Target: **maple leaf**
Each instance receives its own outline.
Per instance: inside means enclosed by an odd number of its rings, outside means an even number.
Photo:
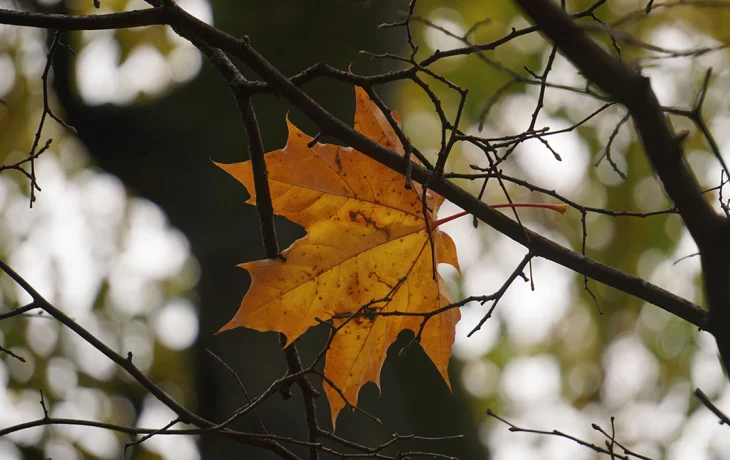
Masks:
[[[356,404],[360,388],[367,382],[374,382],[380,390],[379,379],[387,349],[404,329],[419,331],[424,317],[417,315],[377,315],[384,312],[427,313],[453,303],[445,284],[433,267],[444,262],[459,269],[453,240],[434,226],[434,219],[444,198],[428,190],[426,197],[428,210],[424,216],[422,199],[423,189],[418,183],[406,190],[404,177],[352,148],[318,143],[308,146],[313,140],[288,121],[289,134],[286,147],[265,154],[274,212],[305,227],[307,234],[282,253],[284,259],[269,259],[240,264],[251,274],[252,284],[234,317],[221,331],[241,326],[261,331],[278,331],[286,336],[287,346],[320,320],[331,320],[337,330],[327,351],[324,375],[340,390],[349,403]],[[430,318],[421,332],[420,344],[450,387],[447,368],[460,315],[458,308],[452,308]],[[396,152],[403,154],[402,145],[385,117],[362,88],[356,87],[355,130]],[[251,163],[217,164],[241,182],[252,195],[248,203],[256,204]],[[325,390],[330,404],[333,428],[338,414],[346,403],[337,391],[326,383]]]

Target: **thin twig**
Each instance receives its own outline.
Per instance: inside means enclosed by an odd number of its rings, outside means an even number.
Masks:
[[[697,388],[694,393],[695,395],[705,407],[715,414],[719,418],[721,423],[730,426],[730,418],[725,413],[715,406],[709,398],[701,389]]]

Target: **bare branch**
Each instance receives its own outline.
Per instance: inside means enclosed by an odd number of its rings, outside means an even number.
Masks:
[[[0,269],[8,275],[32,297],[34,304],[48,313],[74,332],[108,358],[126,371],[150,393],[178,415],[181,422],[207,428],[216,427],[214,423],[199,416],[181,405],[157,385],[150,380],[142,371],[133,364],[131,353],[125,358],[114,351],[60,310],[47,301],[23,278],[4,262],[0,259]],[[277,454],[282,458],[292,460],[298,460],[299,458],[276,442],[269,439],[259,439],[247,434],[225,428],[217,429],[218,433],[241,440],[246,443],[267,449]]]
[[[727,287],[730,276],[730,265],[726,264],[730,256],[730,220],[717,214],[704,198],[699,186],[684,160],[681,141],[672,131],[664,116],[664,111],[651,88],[649,80],[607,53],[587,36],[583,30],[563,11],[548,0],[515,0],[521,7],[587,78],[605,90],[628,109],[643,143],[645,152],[669,196],[672,200],[700,251],[706,292],[710,311],[709,322],[703,327],[715,335],[726,368],[730,368],[730,334],[727,329],[730,322],[730,291]],[[701,96],[696,107],[701,106]]]
[[[718,417],[723,424],[730,426],[730,419],[727,415],[714,405],[707,395],[698,388],[694,392],[695,395],[702,403],[706,407]]]
[[[0,8],[0,23],[10,25],[52,29],[67,31],[74,30],[101,30],[116,29],[166,24],[165,14],[162,9],[147,9],[127,12],[84,16],[14,11]]]
[[[638,458],[644,460],[652,460],[651,458],[638,454],[630,450],[625,448],[615,440],[613,436],[607,436],[611,439],[611,443],[605,448],[596,445],[555,429],[551,431],[522,428],[514,424],[495,414],[491,409],[487,409],[486,414],[509,426],[509,431],[561,437],[575,442],[582,446],[587,447],[600,454],[608,455],[614,460],[629,460],[632,458]],[[614,444],[622,448],[624,455],[614,452],[613,447]],[[593,428],[601,433],[606,434],[598,425],[592,424]],[[613,427],[613,416],[611,421]]]

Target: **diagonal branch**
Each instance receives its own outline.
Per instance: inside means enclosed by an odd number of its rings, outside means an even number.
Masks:
[[[297,456],[272,439],[262,439],[253,435],[236,431],[226,428],[218,428],[216,424],[194,413],[181,405],[145,375],[139,368],[134,366],[131,351],[126,358],[117,353],[63,312],[50,303],[33,288],[27,281],[4,262],[0,259],[0,270],[4,272],[32,297],[34,305],[45,311],[74,332],[116,364],[125,370],[151,394],[176,413],[182,422],[196,425],[202,428],[214,428],[216,433],[239,440],[248,444],[270,450],[285,459],[300,460]]]
[[[564,12],[556,5],[546,0],[515,0],[560,50],[581,72],[586,78],[614,97],[619,102],[628,108],[645,147],[646,153],[661,179],[668,194],[675,203],[691,234],[700,245],[701,240],[708,240],[710,231],[717,223],[719,217],[704,199],[700,189],[683,158],[682,147],[671,130],[647,78],[643,76],[606,52],[596,43]]]
[[[730,418],[716,406],[712,402],[709,398],[700,388],[696,388],[694,394],[700,401],[704,405],[720,419],[720,423],[730,426]]]
[[[596,43],[563,11],[549,0],[515,0],[537,25],[588,80],[599,86],[627,108],[633,119],[648,158],[697,245],[701,255],[706,294],[710,312],[709,322],[705,327],[715,335],[726,370],[730,368],[730,290],[730,266],[727,262],[730,258],[730,244],[727,237],[730,233],[730,221],[716,213],[705,199],[692,173],[685,162],[680,138],[675,136],[653,91],[648,78],[643,76],[606,52]]]
[[[696,305],[640,278],[620,271],[575,252],[521,226],[444,177],[439,177],[432,180],[430,188],[488,225],[531,250],[537,256],[548,259],[565,267],[653,304],[703,329],[708,327],[707,312]],[[428,181],[432,172],[418,165],[408,165],[402,156],[369,139],[335,117],[312,99],[253,48],[248,40],[235,38],[191,16],[174,4],[167,4],[164,8],[170,10],[170,25],[182,36],[188,39],[198,38],[237,57],[254,71],[278,93],[318,125],[320,131],[325,132],[390,168],[404,175],[410,166],[413,179],[421,183]],[[155,5],[161,4],[161,0],[152,0]]]

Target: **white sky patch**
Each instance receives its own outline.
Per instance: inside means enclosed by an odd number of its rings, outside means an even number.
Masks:
[[[530,140],[523,143],[516,149],[514,158],[531,181],[549,189],[554,189],[559,193],[565,193],[569,195],[578,188],[585,179],[590,159],[590,150],[587,145],[575,131],[554,136],[549,136],[545,138],[553,149],[560,155],[562,161],[558,161],[550,151],[538,140]],[[567,120],[556,118],[546,119],[542,118],[544,126],[548,126],[553,130],[558,130],[569,126],[570,124]]]
[[[167,58],[169,66],[170,77],[177,83],[184,83],[193,79],[201,70],[203,61],[200,53],[193,45],[188,46],[181,46],[171,51]]]
[[[702,48],[713,48],[723,44],[722,43],[696,29],[692,24],[680,20],[675,22],[670,25],[664,25],[658,28],[650,30],[649,36],[644,40],[654,45],[673,51],[685,51],[694,50]],[[692,68],[705,70],[708,66],[709,62],[720,62],[724,60],[720,55],[724,54],[720,51],[707,54],[698,58],[705,60],[710,57],[709,61],[700,63],[695,57],[690,56],[664,60],[662,66],[676,71],[691,70]]]
[[[44,451],[45,457],[55,460],[81,460],[81,455],[73,445],[73,444],[67,441],[59,439],[53,439],[46,443]]]
[[[157,454],[166,460],[199,460],[200,458],[194,439],[188,436],[155,436],[150,438],[141,445],[141,447]],[[152,428],[157,428],[165,426],[171,421],[176,419],[177,415],[152,396],[148,396],[145,400],[142,412],[137,422],[137,427]],[[173,428],[184,428],[183,424],[177,424]]]
[[[529,284],[521,278],[516,278],[501,300],[494,315],[483,324],[480,330],[467,337],[488,311],[492,301],[481,306],[476,301],[462,308],[462,320],[457,324],[454,348],[454,355],[461,359],[475,359],[491,351],[499,337],[499,332],[502,322],[506,325],[509,338],[525,346],[543,341],[571,306],[572,284],[575,277],[573,273],[543,259],[534,259],[533,272],[536,290],[532,291]],[[485,226],[481,226],[479,230],[473,228],[470,217],[466,216],[444,225],[443,229],[449,233],[455,241],[463,272],[463,297],[489,295],[498,290],[524,256],[524,248],[502,235],[489,234],[489,247],[484,251],[483,245]],[[445,203],[438,217],[451,215],[459,211],[455,206]],[[555,237],[564,244],[557,235],[548,235]]]
[[[130,52],[125,61],[120,64],[121,53],[120,46],[111,33],[102,31],[84,32],[83,39],[86,44],[79,53],[77,60],[76,82],[80,95],[87,104],[98,105],[109,103],[120,105],[130,104],[141,94],[153,97],[161,95],[175,83],[183,83],[191,80],[199,73],[202,66],[202,59],[198,50],[191,43],[175,34],[168,26],[165,38],[175,47],[165,56],[157,48],[149,44],[140,44]],[[178,5],[202,21],[212,24],[213,12],[208,0],[181,0]],[[142,9],[148,6],[142,1],[134,0],[127,3],[126,10]]]
[[[724,458],[730,450],[730,445],[728,445],[727,426],[719,424],[717,417],[708,410],[698,410],[690,415],[682,426],[677,441],[672,444],[668,452],[667,459],[672,460],[677,460],[690,458],[695,459]],[[725,382],[725,390],[720,399],[713,401],[718,408],[726,413],[730,412],[730,386]]]
[[[489,360],[483,359],[473,359],[465,362],[462,372],[462,382],[465,389],[473,396],[480,398],[484,398],[490,396],[494,391],[499,381],[501,371],[495,363]]]
[[[560,321],[573,303],[573,287],[576,277],[574,273],[551,262],[541,259],[533,259],[533,278],[535,285],[535,291],[531,290],[530,284],[518,278],[506,293],[497,308],[499,315],[505,322],[509,338],[518,344],[527,346],[539,343],[546,339],[553,329]],[[525,274],[529,276],[529,272],[526,267]]]
[[[674,76],[670,74],[664,69],[658,67],[656,68],[645,68],[642,73],[650,79],[651,87],[660,103],[665,106],[675,106],[678,102],[678,93]]]
[[[198,324],[197,315],[194,306],[186,300],[182,299],[177,299],[167,303],[157,314],[154,320],[154,326],[158,337],[162,344],[171,349],[176,350],[181,350],[190,347],[194,342],[198,335]]]
[[[499,120],[499,124],[494,127],[497,131],[505,135],[519,133],[523,131],[529,126],[530,120],[528,116],[534,109],[535,99],[525,94],[513,94],[503,98],[499,104],[492,109],[495,110],[495,120]]]
[[[671,26],[663,26],[653,30],[647,38],[648,42],[656,46],[677,51],[685,51],[690,50],[696,46],[696,41],[693,36],[688,34],[686,30],[687,26],[680,21]],[[675,60],[667,60],[670,62]]]
[[[9,264],[38,292],[47,299],[54,299],[56,291],[54,278],[52,274],[52,267],[50,257],[29,243],[23,243],[15,249],[11,255]],[[24,291],[20,286],[16,286],[16,297],[21,305],[32,301],[31,296]]]
[[[443,29],[458,37],[462,37],[466,31],[462,16],[458,11],[450,8],[438,8],[431,13],[429,19],[434,25]],[[445,51],[465,46],[464,43],[457,39],[448,35],[441,31],[427,25],[424,32],[425,41],[431,50],[438,50]]]
[[[109,275],[108,279],[110,283],[109,300],[117,311],[128,316],[132,316],[146,313],[160,305],[162,298],[162,294],[158,286],[149,280],[133,270],[119,264],[114,267]]]
[[[67,354],[73,356],[82,371],[98,380],[109,380],[114,374],[117,365],[111,361],[105,356],[73,332],[65,328],[62,334],[63,344]],[[118,352],[117,336],[108,329],[101,327],[94,316],[87,316],[84,321],[80,321],[81,325],[94,335],[105,344]]]
[[[17,52],[18,57],[17,62],[20,71],[26,78],[29,81],[40,79],[45,68],[47,60],[47,52],[43,41],[47,35],[45,30],[30,28],[20,28],[19,33],[21,38]],[[35,84],[31,83],[32,87]],[[36,84],[40,82],[33,82]]]
[[[70,393],[64,401],[55,404],[49,410],[51,416],[61,418],[77,418],[82,419],[97,420],[99,416],[101,402],[100,397],[96,390],[78,387]],[[87,427],[72,425],[61,425],[56,428],[63,438],[76,442],[82,439],[89,432]]]
[[[711,119],[709,128],[719,146],[723,158],[726,162],[730,161],[730,128],[730,116],[726,115],[722,116],[716,116]],[[713,174],[709,177],[706,176],[708,168],[701,168],[699,171],[693,168],[694,172],[702,179],[719,183],[719,174]],[[708,154],[709,152],[702,151],[698,152],[702,158],[712,159],[712,166],[719,167],[716,160]]]
[[[39,403],[38,392],[37,390],[24,389],[15,393],[11,401],[4,398],[0,398],[0,406],[3,410],[0,413],[0,421],[3,427],[15,425],[30,420],[36,420],[44,415]],[[44,427],[35,427],[30,429],[18,431],[5,436],[8,440],[24,446],[37,445],[41,439],[45,429]]]
[[[485,155],[483,151],[472,143],[468,142],[461,142],[457,144],[460,150],[461,156],[460,161],[452,161],[454,172],[460,172],[463,170],[466,172],[474,172],[467,166],[472,164],[479,165],[485,161]],[[491,137],[497,137],[500,135],[493,131],[486,122],[481,132],[479,130],[479,125],[475,124],[466,129],[465,134],[488,138]],[[468,189],[470,181],[458,181],[461,186]]]
[[[669,106],[683,105],[694,99],[694,91],[677,90],[687,87],[692,80],[693,71],[699,67],[697,61],[691,57],[682,57],[662,60],[660,66],[655,67],[647,66],[642,69],[642,73],[650,78],[652,88],[656,94],[659,101],[662,105]],[[680,21],[670,26],[664,26],[651,31],[650,36],[642,38],[644,41],[663,48],[676,51],[684,51],[706,47],[718,46],[718,42],[705,35],[694,30],[690,25]],[[659,55],[666,55],[663,53],[653,53]],[[700,66],[704,69],[708,66]]]
[[[646,347],[639,337],[632,335],[625,335],[619,337],[609,344],[604,353],[603,361],[606,375],[603,390],[603,399],[609,409],[615,409],[625,405],[648,389],[654,388],[659,374],[659,368],[656,357]]]
[[[0,97],[4,97],[14,88],[16,80],[16,74],[15,65],[12,59],[8,53],[2,53],[0,56]]]
[[[88,242],[93,240],[80,208],[83,198],[78,187],[62,180],[48,184],[43,193],[53,194],[59,202],[53,204],[42,200],[36,212],[42,212],[45,218],[31,231],[29,239],[40,247],[43,252],[50,255],[56,268],[53,275],[58,276],[59,296],[57,302],[69,315],[78,316],[90,310],[101,279],[98,273],[100,268],[96,265],[88,249]],[[50,161],[57,162],[54,156],[41,159],[45,165]],[[56,163],[53,167],[61,167]]]
[[[500,337],[500,324],[499,320],[493,317],[488,320],[470,337],[467,336],[478,324],[490,307],[491,302],[481,306],[475,302],[461,308],[462,318],[456,326],[455,337],[455,341],[453,347],[453,354],[456,358],[464,360],[472,360],[480,358],[492,350],[497,343]]]
[[[213,24],[213,11],[210,3],[206,0],[177,0],[177,5],[193,16],[202,21],[209,24]]]
[[[131,11],[143,9],[148,9],[153,7],[143,0],[129,0],[125,6],[123,11]]]
[[[139,320],[134,320],[126,324],[121,334],[122,341],[121,342],[122,355],[133,354],[133,360],[136,366],[143,372],[147,372],[150,368],[154,359],[154,345],[155,337],[152,330],[146,323]]]
[[[557,429],[583,439],[590,439],[595,436],[595,431],[591,429],[590,424],[586,419],[585,414],[571,406],[569,402],[561,399],[544,404],[538,403],[526,416],[526,424],[550,430]],[[549,436],[539,441],[543,449],[543,456],[546,460],[585,459],[594,459],[592,452],[577,444],[570,442],[563,438]]]
[[[60,399],[66,399],[69,393],[77,387],[78,379],[77,368],[73,362],[63,357],[53,357],[48,363],[46,373],[47,382],[50,389],[54,396]]]
[[[717,357],[717,352],[708,352],[703,349],[696,351],[692,360],[691,375],[692,386],[700,388],[711,398],[718,394],[727,383],[724,373]]]
[[[26,232],[27,238],[13,253],[11,258],[20,272],[45,296],[73,317],[79,318],[90,311],[103,275],[102,261],[105,255],[97,253],[103,246],[97,243],[104,237],[94,233],[90,221],[96,220],[84,212],[88,191],[78,183],[67,181],[57,158],[50,154],[37,161],[37,174],[44,177],[44,194],[32,210],[19,207],[18,214],[23,221],[22,216],[27,216],[32,226],[15,229],[19,233]],[[110,209],[114,209],[114,201],[109,200]],[[107,214],[100,216],[102,221]],[[55,276],[61,279],[54,282]]]
[[[98,458],[107,459],[111,459],[118,458],[119,452],[123,450],[123,448],[119,440],[111,430],[94,430],[93,435],[88,435],[84,436],[78,441],[83,449]],[[91,434],[89,429],[87,429],[87,434]]]
[[[680,428],[685,419],[685,414],[689,407],[689,403],[692,390],[686,382],[674,386],[657,404],[653,401],[633,401],[616,414],[617,419],[620,420],[620,429],[618,437],[627,441],[638,440],[661,443],[671,440],[671,438]]]
[[[119,69],[119,78],[123,91],[125,86],[130,86],[126,91],[138,93],[142,93],[153,96],[162,93],[170,84],[171,78],[167,63],[165,58],[158,49],[149,45],[140,45],[133,50],[123,64]]]
[[[189,249],[189,244],[183,234],[166,226],[166,218],[160,209],[151,202],[136,199],[131,201],[128,217],[130,229],[126,236],[125,249],[120,261],[124,266],[144,277],[154,279],[163,279],[171,276],[180,271],[188,257]]]
[[[674,263],[684,257],[698,252],[696,244],[687,231],[683,230],[682,235],[673,250],[668,256],[664,256],[654,250],[643,253],[639,260],[641,269],[638,274],[653,283],[675,294],[696,302],[701,301],[701,291],[694,283],[694,279],[701,271],[701,262],[698,256],[684,258],[680,262]]]
[[[145,370],[152,362],[155,335],[149,328],[129,330],[134,321],[120,334],[116,324],[100,320],[91,310],[102,279],[108,272],[107,264],[113,263],[108,280],[110,305],[118,312],[131,316],[149,311],[161,305],[163,297],[158,282],[178,275],[190,255],[189,243],[180,232],[169,227],[163,213],[154,205],[143,200],[128,201],[121,183],[110,176],[87,171],[69,180],[56,157],[50,153],[37,161],[37,173],[43,176],[44,193],[32,211],[27,208],[27,198],[20,195],[13,196],[8,210],[18,211],[10,230],[15,234],[29,233],[10,255],[11,264],[49,300],[55,303],[76,321],[110,347],[124,353],[131,350],[135,355],[135,363]],[[78,370],[102,381],[114,375],[115,364],[65,328],[60,338],[61,348],[78,363]],[[60,329],[55,322],[39,319],[29,323],[26,333],[28,345],[42,357],[51,353],[58,342]],[[59,363],[50,366],[59,383],[53,392],[63,395],[74,388],[77,382],[76,369]],[[175,344],[189,343],[197,336],[197,319],[193,307],[180,312],[183,318],[168,321],[179,325],[183,333]],[[19,298],[21,303],[28,301],[26,293]],[[32,372],[33,362],[22,367]],[[24,349],[27,359],[32,359],[31,351]],[[126,213],[126,228],[121,227]]]
[[[537,34],[527,34],[509,41],[509,46],[515,47],[519,53],[526,55],[534,53],[545,47],[545,40]],[[510,30],[514,29],[519,30],[532,26],[522,15],[515,15],[505,29]]]
[[[600,367],[593,363],[580,363],[568,370],[566,383],[568,392],[573,396],[577,397],[589,395],[599,387],[602,376],[602,371]]]
[[[13,444],[5,440],[0,440],[0,458],[8,460],[22,460],[21,453],[19,449]]]
[[[84,198],[81,204],[82,209],[87,216],[87,222],[96,232],[104,232],[105,236],[111,233],[121,224],[126,204],[126,192],[122,183],[118,178],[109,174],[100,174],[87,171],[77,176],[77,180],[81,194]]]
[[[120,81],[117,63],[120,57],[120,48],[117,42],[111,36],[104,36],[92,40],[80,51],[77,58],[76,83],[79,92],[85,103],[92,105],[99,105],[111,102],[119,104],[128,104],[134,100],[136,93],[128,88],[124,88]]]
[[[4,213],[5,208],[8,204],[11,193],[11,188],[17,191],[16,185],[12,182],[8,178],[4,176],[0,176],[0,213]]]
[[[121,452],[121,446],[115,435],[111,431],[79,426],[58,426],[58,431],[61,436],[71,442],[78,443],[97,458],[112,458]],[[50,412],[53,417],[61,417],[97,420],[101,417],[102,408],[106,402],[106,396],[99,390],[79,387],[70,393],[64,401],[54,405]]]
[[[639,180],[634,189],[633,198],[638,210],[647,212],[659,210],[668,207],[668,200],[662,187],[656,178],[652,176],[646,176]]]
[[[29,349],[23,346],[14,346],[9,349],[13,353],[24,358],[25,362],[14,359],[7,360],[7,368],[14,381],[21,384],[26,384],[35,373],[36,367],[36,362],[34,356]]]
[[[569,196],[578,189],[585,178],[590,161],[591,151],[576,131],[543,137],[558,154],[562,161],[557,160],[554,155],[543,143],[536,139],[529,140],[520,144],[511,157],[526,175],[528,180],[536,184]],[[530,119],[527,115],[533,112],[535,104],[534,98],[521,94],[507,97],[499,104],[498,117],[500,124],[497,129],[505,134],[521,132],[529,126]],[[548,126],[552,132],[569,127],[573,123],[563,118],[549,117],[543,109],[534,128],[541,129]]]
[[[494,458],[514,460],[590,460],[595,458],[594,452],[565,438],[524,433],[517,436],[504,425],[488,417],[480,428],[480,436],[489,446]],[[591,423],[597,421],[590,412],[590,406],[586,406],[586,410],[578,410],[571,406],[570,402],[562,399],[557,399],[546,402],[538,402],[519,415],[500,414],[519,426],[547,430],[557,430],[600,445],[604,441],[591,427]]]
[[[60,333],[60,326],[57,321],[31,321],[27,322],[26,336],[28,340],[28,344],[33,351],[38,355],[42,357],[47,357],[52,353],[57,343]]]
[[[586,240],[586,245],[588,249],[596,251],[604,250],[613,240],[615,236],[615,223],[614,218],[596,213],[591,213],[586,215],[586,225],[588,236]]]
[[[535,459],[544,458],[541,456],[542,450],[537,446],[523,442],[519,444],[515,443],[506,443],[492,448],[491,453],[495,458],[502,459],[518,460],[527,459]]]
[[[561,109],[565,110],[571,119],[575,121],[581,120],[599,108],[603,103],[574,92],[549,87],[544,94],[544,109],[549,113],[554,113]],[[551,70],[548,75],[548,82],[575,87],[585,87],[585,79],[569,60],[558,53],[553,63]],[[529,107],[523,116],[525,121],[529,122],[529,117],[534,110],[540,91],[540,85],[530,85],[525,92],[530,99]],[[538,69],[531,69],[539,73],[543,71],[552,50],[539,35],[529,34],[532,38],[537,38],[545,48],[543,53],[542,66]]]
[[[561,378],[559,362],[555,356],[545,354],[531,357],[518,357],[509,361],[503,371],[500,384],[502,391],[512,404],[525,408],[532,407],[538,404],[544,404],[558,399],[561,389]]]

